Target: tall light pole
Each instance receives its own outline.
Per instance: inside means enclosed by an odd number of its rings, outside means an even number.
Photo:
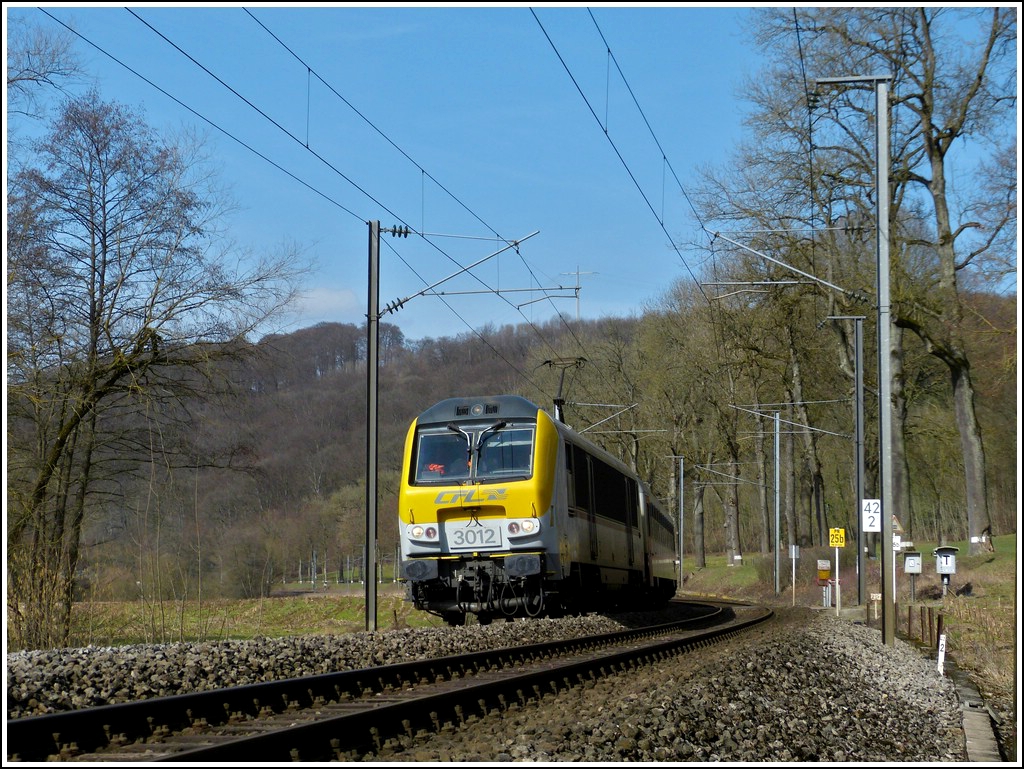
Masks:
[[[366,513],[364,575],[365,629],[371,632],[376,630],[377,612],[376,554],[377,544],[377,458],[378,404],[379,302],[379,257],[380,221],[369,221],[368,305],[367,324],[367,434]]]
[[[881,474],[880,500],[882,511],[881,575],[882,579],[882,630],[883,644],[893,646],[895,641],[895,580],[893,570],[895,555],[893,548],[893,511],[890,506],[893,500],[891,366],[890,336],[891,332],[889,272],[889,151],[888,128],[888,86],[891,76],[851,76],[816,79],[815,84],[835,84],[872,83],[875,89],[876,137],[876,227],[879,399],[880,464]]]

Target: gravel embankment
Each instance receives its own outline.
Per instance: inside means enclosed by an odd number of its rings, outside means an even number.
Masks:
[[[933,663],[898,638],[894,647],[883,647],[878,631],[808,609],[778,611],[778,620],[732,642],[678,658],[499,713],[431,737],[406,752],[398,745],[378,756],[365,756],[371,761],[830,761],[967,761],[959,702],[952,681],[939,675]],[[594,615],[580,618],[492,624],[484,627],[395,630],[343,635],[30,652],[7,655],[8,718],[375,665],[621,629],[622,622]]]
[[[555,620],[539,620],[455,628],[399,629],[331,635],[316,635],[232,641],[98,647],[20,652],[6,655],[8,719],[150,698],[347,670],[574,637],[594,633],[622,630],[623,624],[607,617],[593,615]]]
[[[595,686],[546,697],[542,703],[491,714],[473,724],[439,734],[407,751],[391,750],[365,759],[376,761],[553,761],[620,762],[713,761],[742,762],[958,762],[967,760],[959,704],[953,684],[910,647],[898,641],[892,649],[882,646],[878,632],[818,613],[792,612],[779,623],[745,634],[740,640],[598,682]]]

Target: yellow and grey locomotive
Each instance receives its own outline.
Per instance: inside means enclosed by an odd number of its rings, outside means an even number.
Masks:
[[[624,464],[522,396],[449,398],[425,410],[411,425],[406,438],[399,498],[399,528],[402,556],[401,573],[415,607],[442,616],[450,624],[463,624],[471,614],[483,625],[495,618],[550,616],[668,600],[676,591],[677,541],[675,523],[658,508],[642,480]]]

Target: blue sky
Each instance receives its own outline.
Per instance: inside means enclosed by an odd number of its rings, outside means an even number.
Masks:
[[[689,245],[703,237],[681,191],[694,186],[698,166],[723,164],[742,136],[744,80],[757,73],[758,59],[743,25],[751,10],[733,6],[546,6],[412,7],[328,5],[119,6],[71,4],[38,7],[7,4],[4,12],[56,30],[57,19],[80,32],[77,53],[104,98],[143,108],[150,123],[163,130],[191,126],[202,132],[239,209],[225,223],[240,248],[273,250],[295,245],[319,265],[289,330],[328,321],[362,324],[367,313],[368,221],[379,220],[384,229],[403,223],[428,237],[385,238],[381,248],[380,305],[414,297],[381,320],[398,325],[409,339],[454,336],[482,326],[547,322],[559,312],[588,319],[639,314],[677,279],[691,280],[700,255]],[[524,242],[437,286],[444,299],[419,293],[504,247],[495,237]]]

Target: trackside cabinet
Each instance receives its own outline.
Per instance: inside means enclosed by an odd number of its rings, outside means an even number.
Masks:
[[[904,573],[910,575],[911,583],[911,600],[916,603],[916,575],[922,574],[922,554],[917,551],[904,551]]]
[[[817,580],[818,584],[823,590],[822,594],[823,606],[827,608],[832,605],[831,590],[832,565],[830,560],[826,559],[817,559]]]
[[[904,551],[904,572],[907,574],[918,574],[922,573],[922,553],[915,551]]]
[[[940,546],[933,551],[936,558],[936,573],[941,576],[943,587],[943,596],[945,596],[947,591],[951,575],[956,573],[956,554],[960,548],[949,546]]]

